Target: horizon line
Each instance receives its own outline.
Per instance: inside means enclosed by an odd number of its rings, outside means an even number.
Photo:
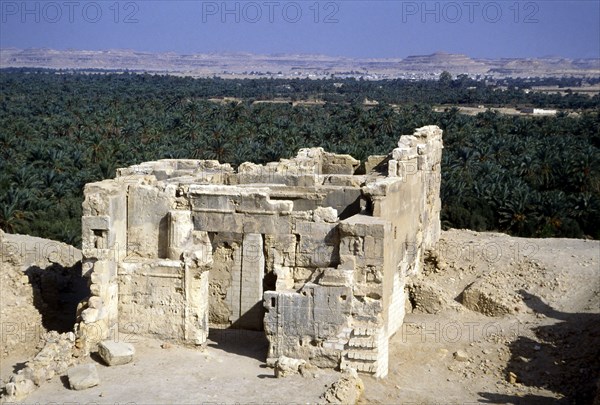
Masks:
[[[432,53],[414,54],[405,56],[369,57],[359,57],[318,53],[287,53],[283,52],[269,53],[258,53],[249,51],[207,52],[201,52],[183,53],[175,51],[151,51],[139,50],[131,48],[115,48],[93,49],[71,48],[32,47],[24,48],[10,46],[0,46],[0,52],[10,50],[26,51],[31,50],[45,50],[63,52],[75,51],[76,52],[109,52],[113,51],[124,52],[133,52],[151,55],[166,54],[173,54],[178,56],[199,55],[249,55],[254,56],[277,57],[301,56],[324,57],[335,59],[360,60],[402,60],[412,57],[421,57],[438,55],[461,56],[474,60],[488,60],[519,59],[523,60],[532,59],[555,59],[578,60],[600,60],[600,56],[596,57],[569,57],[561,55],[528,56],[526,57],[507,56],[487,57],[478,57],[463,53],[455,53],[443,50],[438,50]]]

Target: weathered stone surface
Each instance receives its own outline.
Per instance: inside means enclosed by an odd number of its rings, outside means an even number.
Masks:
[[[358,376],[356,371],[352,369],[347,369],[338,380],[331,385],[323,395],[323,397],[327,403],[340,404],[357,404],[364,390],[364,383]]]
[[[338,215],[337,211],[333,208],[329,207],[319,207],[314,210],[314,222],[324,222],[333,223],[337,221]]]
[[[462,304],[469,309],[490,316],[500,316],[513,313],[516,303],[509,298],[506,294],[502,292],[501,287],[494,282],[493,278],[485,277],[476,281],[467,287],[460,296]]]
[[[462,350],[459,350],[453,353],[453,358],[458,361],[463,362],[469,361],[469,354]]]
[[[89,308],[85,310],[84,310],[81,315],[82,316],[82,320],[87,323],[92,323],[97,321],[100,313],[98,309],[94,308]]]
[[[280,356],[277,360],[275,364],[275,377],[279,378],[283,378],[292,375],[300,373],[300,368],[306,364],[306,361],[301,359],[295,359],[284,356]]]
[[[386,160],[389,159],[387,155],[373,155],[368,157],[365,163],[365,170],[367,174],[375,172],[385,174],[385,168],[384,168]]]
[[[144,325],[143,333],[163,340],[204,345],[210,322],[228,327],[265,330],[269,345],[268,358],[290,357],[326,367],[351,367],[383,378],[387,372],[388,339],[397,331],[403,322],[406,278],[420,273],[424,251],[432,247],[439,236],[439,174],[442,144],[440,128],[427,126],[399,139],[398,148],[385,155],[370,158],[364,168],[352,156],[327,152],[321,148],[301,149],[295,158],[259,165],[245,162],[235,171],[228,165],[213,161],[167,159],[119,169],[117,178],[86,185],[83,223],[84,273],[89,278],[91,297],[79,307],[78,348],[87,352],[121,325]],[[100,344],[109,365],[130,359],[129,354],[113,355],[109,342]]]
[[[75,345],[75,335],[71,332],[60,334],[55,331],[51,331],[42,335],[42,341],[43,347],[31,360],[27,362],[26,366],[12,375],[11,379],[6,388],[8,394],[17,396],[14,399],[22,398],[30,393],[37,386],[41,385],[55,376],[63,374],[70,366],[74,364],[81,353]]]
[[[126,364],[132,361],[135,353],[135,350],[132,344],[121,342],[117,342],[110,340],[104,340],[98,346],[98,353],[105,363],[110,366],[121,365]]]
[[[22,378],[10,382],[6,385],[5,390],[8,396],[16,400],[23,399],[28,395],[35,390],[35,385],[33,381],[29,379]]]
[[[299,371],[302,376],[306,378],[316,378],[318,375],[319,368],[309,363],[306,363],[299,366]]]
[[[428,282],[426,278],[418,277],[408,285],[408,289],[411,302],[413,306],[413,311],[422,313],[435,314],[448,309],[460,310],[460,305],[443,289],[432,283]]]
[[[83,365],[76,366],[72,368],[67,371],[67,375],[69,383],[71,389],[76,390],[84,390],[95,386],[100,383],[99,376],[95,364],[81,364]]]

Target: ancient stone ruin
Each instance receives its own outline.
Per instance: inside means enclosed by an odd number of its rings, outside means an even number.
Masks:
[[[79,309],[79,333],[90,347],[122,330],[197,345],[207,341],[209,326],[264,330],[269,342],[268,361],[284,356],[310,361],[315,366],[349,368],[383,377],[388,373],[388,340],[401,326],[405,311],[405,278],[420,272],[424,251],[433,247],[440,235],[439,190],[442,130],[430,125],[400,138],[397,148],[388,155],[371,157],[362,165],[351,156],[328,153],[321,148],[301,149],[296,157],[262,165],[244,163],[235,171],[229,164],[199,160],[161,160],[119,169],[116,178],[86,185],[83,222],[83,274],[90,279],[90,297]]]

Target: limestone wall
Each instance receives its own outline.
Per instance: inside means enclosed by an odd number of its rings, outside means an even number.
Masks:
[[[83,335],[87,332],[90,346],[120,329],[198,345],[206,340],[210,325],[264,330],[270,343],[268,357],[298,357],[323,367],[349,367],[381,377],[387,375],[388,339],[400,328],[404,315],[404,287],[406,278],[420,271],[424,250],[433,246],[439,236],[439,167],[441,156],[441,130],[436,127],[423,127],[410,136],[401,137],[398,146],[388,156],[371,157],[362,169],[352,156],[327,153],[322,148],[302,149],[296,158],[262,165],[243,163],[236,172],[228,165],[214,161],[162,160],[119,169],[116,179],[86,185],[83,224],[84,272],[90,279],[92,295],[81,311]]]

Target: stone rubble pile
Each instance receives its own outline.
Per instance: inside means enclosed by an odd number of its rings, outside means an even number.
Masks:
[[[15,400],[23,398],[30,393],[37,387],[56,376],[62,375],[72,366],[78,363],[82,356],[81,350],[76,347],[76,341],[75,334],[71,332],[60,334],[54,331],[46,333],[43,337],[43,347],[33,359],[27,362],[24,368],[18,371],[12,376],[10,382],[6,383],[5,391],[8,396]]]

